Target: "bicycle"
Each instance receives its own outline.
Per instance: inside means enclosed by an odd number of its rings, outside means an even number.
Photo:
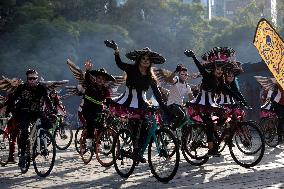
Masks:
[[[57,149],[61,150],[65,150],[71,145],[73,136],[73,132],[69,124],[68,123],[63,121],[64,116],[60,114],[59,114],[52,116],[53,122],[53,128],[49,129],[49,131],[52,135],[54,138],[55,144]]]
[[[96,154],[96,158],[100,164],[104,167],[108,167],[112,165],[113,164],[113,160],[111,155],[111,149],[116,131],[111,127],[106,124],[106,119],[108,115],[108,111],[103,111],[102,113],[98,113],[98,118],[97,116],[98,121],[102,123],[102,129],[99,133],[99,135],[96,129],[94,130],[95,142],[93,142],[93,146],[91,148],[87,148],[86,145],[87,130],[86,127],[79,128],[77,129],[78,133],[82,128],[82,131],[79,142],[77,145],[80,144],[80,148],[79,153],[84,163],[87,164],[90,162],[95,152]]]
[[[167,182],[171,180],[175,176],[178,169],[180,158],[178,141],[173,134],[168,128],[163,128],[159,127],[155,117],[155,113],[157,110],[154,106],[147,109],[150,115],[146,115],[146,124],[148,127],[148,133],[143,147],[137,151],[138,139],[133,137],[132,132],[129,128],[123,128],[119,130],[114,140],[112,151],[113,158],[115,170],[121,177],[128,178],[133,172],[136,166],[139,162],[139,157],[143,157],[143,156],[148,146],[148,162],[152,173],[157,180],[161,182]],[[132,123],[130,118],[128,127],[130,127]],[[165,167],[169,163],[171,168]],[[163,177],[162,173],[166,173],[167,175]],[[163,169],[159,172],[159,167]],[[139,137],[139,131],[136,136]],[[158,158],[160,161],[155,162]],[[169,161],[173,160],[173,162]]]
[[[260,120],[259,124],[258,124],[260,129],[263,133],[265,141],[266,144],[271,147],[275,147],[279,144],[278,133],[278,123],[279,119],[277,115],[273,112],[268,111],[266,112],[262,112],[263,115]]]
[[[10,141],[8,133],[5,130],[5,126],[6,128],[8,118],[2,117],[0,119],[1,120],[0,131],[0,164],[1,166],[5,166],[8,162],[9,155],[10,151]]]
[[[219,124],[220,126],[219,133],[214,131],[215,141],[219,147],[219,151],[222,151],[228,144],[231,156],[236,163],[241,166],[247,168],[252,167],[258,164],[261,160],[263,156],[265,149],[265,145],[263,136],[260,130],[257,126],[255,122],[251,121],[243,121],[238,113],[237,109],[242,107],[239,105],[234,105],[230,108],[225,108],[225,119],[224,123]],[[208,160],[207,155],[208,146],[206,144],[207,134],[206,136],[205,124],[198,124],[193,127],[193,132],[191,132],[190,141],[187,142],[188,145],[186,149],[187,153],[194,159],[204,159],[204,163],[206,163],[205,158]],[[223,142],[223,146],[219,145]]]
[[[32,160],[35,171],[39,177],[44,177],[48,176],[53,168],[55,162],[56,150],[54,139],[54,138],[49,132],[42,128],[41,127],[40,119],[37,119],[36,123],[31,124],[29,128],[30,130],[26,148],[25,155],[21,157],[20,155],[21,153],[21,149],[19,149],[19,155],[22,162],[22,167],[21,165],[20,169],[23,174],[27,172],[29,168],[30,164],[30,160]],[[44,164],[42,161],[50,159],[49,165],[48,166],[46,171],[43,167],[42,171],[40,165]]]

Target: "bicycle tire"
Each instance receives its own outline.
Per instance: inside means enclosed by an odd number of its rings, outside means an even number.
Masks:
[[[54,133],[54,137],[56,148],[60,150],[66,150],[71,144],[73,137],[73,132],[71,128],[67,123],[63,122],[59,127],[57,127]],[[63,146],[59,145],[59,140],[61,141],[63,140],[67,142],[68,143],[63,144]],[[68,132],[69,136],[67,134]],[[59,138],[56,137],[59,136]]]
[[[179,149],[179,145],[177,140],[173,133],[168,129],[166,128],[162,128],[156,131],[157,138],[156,136],[157,141],[156,140],[155,142],[153,136],[148,146],[148,158],[149,166],[153,175],[158,181],[166,183],[173,179],[177,172],[179,166],[180,158]],[[174,165],[172,170],[170,172],[167,168],[166,172],[170,174],[167,176],[162,177],[157,171],[154,165],[154,158],[152,155],[152,148],[153,144],[156,144],[156,142],[161,142],[162,143],[158,145],[162,148],[160,148],[158,156],[163,158],[167,161],[173,158],[173,156],[170,156],[170,152],[166,148],[172,146],[170,145],[174,145],[173,150],[174,151],[175,151],[176,158],[174,161]],[[166,143],[162,140],[167,134],[167,138],[171,138],[173,142],[169,143]],[[157,147],[154,147],[153,151],[157,151]]]
[[[260,130],[254,123],[250,122],[243,122],[235,128],[230,137],[230,142],[229,147],[230,153],[234,161],[239,165],[246,168],[252,167],[258,164],[261,160],[264,154],[265,148],[265,142],[261,131]],[[248,150],[254,146],[254,143],[260,143],[256,150],[253,150],[254,153],[250,153],[244,151]],[[234,140],[237,140],[238,135],[242,143],[242,146],[240,144],[239,142],[239,146],[238,146],[234,144]],[[246,126],[247,128],[241,130],[239,129]],[[246,155],[248,159],[244,159],[244,155]],[[240,150],[239,148],[242,147],[243,145],[244,149]],[[256,155],[255,159],[250,156]],[[243,159],[237,157],[240,155],[240,154]],[[258,141],[254,142],[255,139],[258,139]],[[238,148],[240,152],[237,151]],[[249,130],[248,127],[249,127],[251,128]]]
[[[135,168],[135,162],[133,159],[133,153],[134,155],[133,149],[134,151],[134,145],[132,135],[130,131],[126,129],[121,129],[117,134],[114,140],[114,143],[112,149],[112,153],[114,165],[116,171],[120,176],[124,178],[128,178],[133,172]],[[124,158],[128,158],[131,160],[129,168],[125,173],[120,169],[119,164],[124,165],[124,161],[123,160]],[[123,143],[121,142],[125,142],[125,146]],[[132,140],[132,145],[131,143]],[[125,147],[124,149],[122,148]],[[128,145],[128,149],[127,147]]]
[[[116,134],[115,130],[114,130],[110,128],[106,128],[101,132],[97,138],[96,145],[96,158],[100,164],[104,167],[110,167],[112,164],[113,166],[113,161],[111,149],[113,144],[114,138]],[[107,158],[101,158],[100,154]],[[105,151],[101,153],[101,149],[107,151]],[[103,146],[103,148],[100,147]]]
[[[56,147],[54,139],[52,135],[47,131],[42,129],[40,132],[39,138],[37,137],[33,147],[33,154],[32,156],[34,169],[38,176],[43,177],[44,177],[48,176],[51,172],[54,166],[56,154]],[[50,164],[48,170],[46,171],[41,172],[39,169],[39,167],[37,165],[36,158],[39,156],[37,155],[45,156],[44,159],[48,159],[45,157],[50,155],[51,152],[51,156],[52,155]],[[40,155],[37,151],[38,144],[37,141],[38,139],[40,142]],[[52,147],[52,150],[46,149],[47,146],[48,149],[48,147]],[[46,147],[45,146],[45,141],[46,143]]]

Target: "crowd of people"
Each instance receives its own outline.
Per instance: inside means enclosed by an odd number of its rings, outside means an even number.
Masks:
[[[146,128],[142,126],[144,119],[145,112],[151,103],[146,97],[146,93],[151,89],[160,108],[164,112],[166,121],[177,125],[183,121],[188,114],[187,108],[192,108],[202,113],[200,118],[206,126],[206,131],[209,156],[219,156],[218,147],[213,135],[215,122],[212,119],[212,114],[222,111],[223,107],[238,103],[244,106],[249,106],[247,102],[241,93],[235,78],[244,71],[243,70],[240,62],[236,60],[236,54],[233,49],[225,47],[216,47],[202,55],[200,61],[192,50],[184,50],[185,56],[192,58],[200,73],[199,74],[202,78],[200,85],[194,92],[189,82],[190,75],[186,66],[190,61],[184,65],[178,64],[173,72],[166,70],[170,73],[164,78],[157,77],[157,73],[165,72],[165,69],[154,70],[154,65],[160,65],[165,64],[166,60],[162,55],[149,49],[148,47],[138,50],[131,51],[124,56],[135,64],[126,63],[121,60],[119,48],[115,42],[106,40],[104,45],[113,50],[115,62],[118,68],[125,72],[123,80],[118,82],[116,77],[107,72],[104,68],[94,69],[92,64],[89,60],[85,64],[85,72],[81,71],[76,68],[79,84],[76,88],[78,96],[82,96],[82,100],[78,110],[78,114],[82,123],[87,129],[87,135],[86,144],[87,148],[92,146],[94,142],[94,128],[98,133],[102,130],[102,125],[97,117],[102,111],[107,110],[119,109],[120,112],[127,111],[136,116],[134,120],[136,126],[134,130],[134,134],[138,140],[134,150],[136,160],[142,163],[147,161],[139,152],[144,142],[146,134]],[[0,108],[5,108],[4,116],[12,115],[8,123],[8,132],[10,136],[10,149],[9,162],[15,162],[15,144],[19,132],[18,142],[20,150],[20,155],[18,165],[23,167],[21,159],[25,152],[29,125],[40,118],[43,126],[48,129],[52,125],[49,114],[66,114],[66,110],[58,94],[55,89],[49,90],[46,86],[39,82],[39,75],[37,71],[29,69],[26,73],[26,82],[20,82],[12,92],[7,90],[7,96],[2,102]],[[283,140],[282,135],[284,104],[284,91],[275,81],[270,89],[265,92],[263,110],[275,112],[280,119],[278,127],[279,140]],[[115,92],[111,86],[118,83],[125,83],[127,89],[120,95],[113,96]],[[169,94],[165,95],[163,88],[169,86],[171,86],[165,91]],[[74,64],[71,70],[74,74]],[[162,86],[163,83],[168,85]],[[4,90],[4,86],[0,89]]]

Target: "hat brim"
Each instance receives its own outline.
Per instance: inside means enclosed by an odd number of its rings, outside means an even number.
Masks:
[[[95,70],[96,71],[93,71],[91,75],[96,76],[94,77],[100,76],[104,76],[107,81],[115,81],[115,78],[111,75],[107,73]]]
[[[133,61],[135,61],[141,58],[141,57],[146,55],[149,56],[150,60],[151,63],[156,64],[163,64],[165,62],[165,58],[163,57],[159,54],[153,51],[149,50],[136,50],[132,51],[128,53],[127,52],[125,56],[129,59]]]
[[[206,69],[212,71],[213,70],[217,67],[223,67],[228,63],[225,61],[216,61],[212,62],[204,63],[201,65]]]

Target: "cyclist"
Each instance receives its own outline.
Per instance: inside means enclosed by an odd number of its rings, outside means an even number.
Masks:
[[[125,71],[127,76],[126,81],[126,91],[118,98],[116,102],[118,106],[125,109],[125,111],[131,112],[134,114],[139,115],[140,119],[139,118],[135,121],[134,132],[134,136],[137,136],[138,142],[134,151],[135,158],[141,163],[145,163],[147,160],[138,154],[144,143],[144,138],[146,135],[146,127],[140,127],[143,122],[145,108],[149,106],[149,103],[146,98],[146,93],[150,87],[152,88],[154,95],[158,102],[163,109],[165,106],[161,98],[161,94],[158,88],[156,79],[152,69],[152,64],[161,64],[165,62],[165,59],[159,54],[150,50],[149,48],[145,48],[141,50],[135,50],[128,53],[126,55],[127,58],[135,62],[135,64],[129,64],[122,62],[119,54],[119,50],[117,44],[113,41],[105,41],[106,46],[113,49],[115,57],[115,61],[117,65],[121,70]],[[138,132],[140,135],[138,136]]]
[[[228,48],[215,47],[210,51],[202,56],[203,64],[198,61],[193,51],[189,50],[185,50],[185,56],[192,57],[199,71],[203,78],[201,84],[199,93],[194,100],[190,101],[193,106],[194,104],[201,108],[202,114],[202,121],[206,124],[208,148],[208,155],[213,156],[219,156],[220,154],[218,151],[218,145],[214,141],[214,124],[211,117],[212,116],[212,112],[221,110],[215,100],[216,94],[220,94],[223,88],[223,84],[224,84],[222,76],[223,76],[223,68],[232,56],[234,56],[234,52],[232,49]]]
[[[86,122],[87,131],[87,135],[86,144],[87,148],[91,148],[93,144],[94,134],[94,125],[96,128],[98,133],[102,130],[102,126],[99,119],[98,119],[97,115],[102,112],[103,108],[103,104],[105,101],[105,103],[108,108],[111,100],[110,92],[109,90],[105,85],[106,81],[115,81],[115,79],[112,75],[108,74],[104,68],[97,70],[91,70],[92,65],[90,64],[86,66],[87,70],[85,74],[85,83],[86,85],[85,90],[83,95],[82,114]]]
[[[34,122],[39,118],[41,118],[45,124],[48,124],[48,120],[43,113],[43,103],[45,102],[48,107],[53,111],[51,112],[56,112],[48,95],[47,89],[43,85],[38,82],[38,71],[29,69],[26,73],[27,81],[19,85],[16,89],[11,98],[10,98],[2,105],[4,106],[8,105],[8,107],[15,106],[14,112],[14,116],[18,125],[20,132],[19,141],[18,141],[21,151],[18,165],[23,168],[24,164],[24,161],[26,157],[24,157],[26,149],[28,136],[29,135],[28,130],[29,125]]]
[[[187,69],[187,68],[182,65],[178,64],[180,65],[177,65],[176,70],[167,78],[167,82],[171,84],[171,86],[169,89],[169,94],[167,102],[167,107],[168,105],[167,111],[170,121],[174,123],[174,126],[178,126],[184,119],[186,115],[186,114],[183,108],[182,109],[183,101],[184,98],[187,94],[189,100],[193,100],[193,98],[194,98],[192,93],[191,88],[187,82],[186,81],[188,76]]]

